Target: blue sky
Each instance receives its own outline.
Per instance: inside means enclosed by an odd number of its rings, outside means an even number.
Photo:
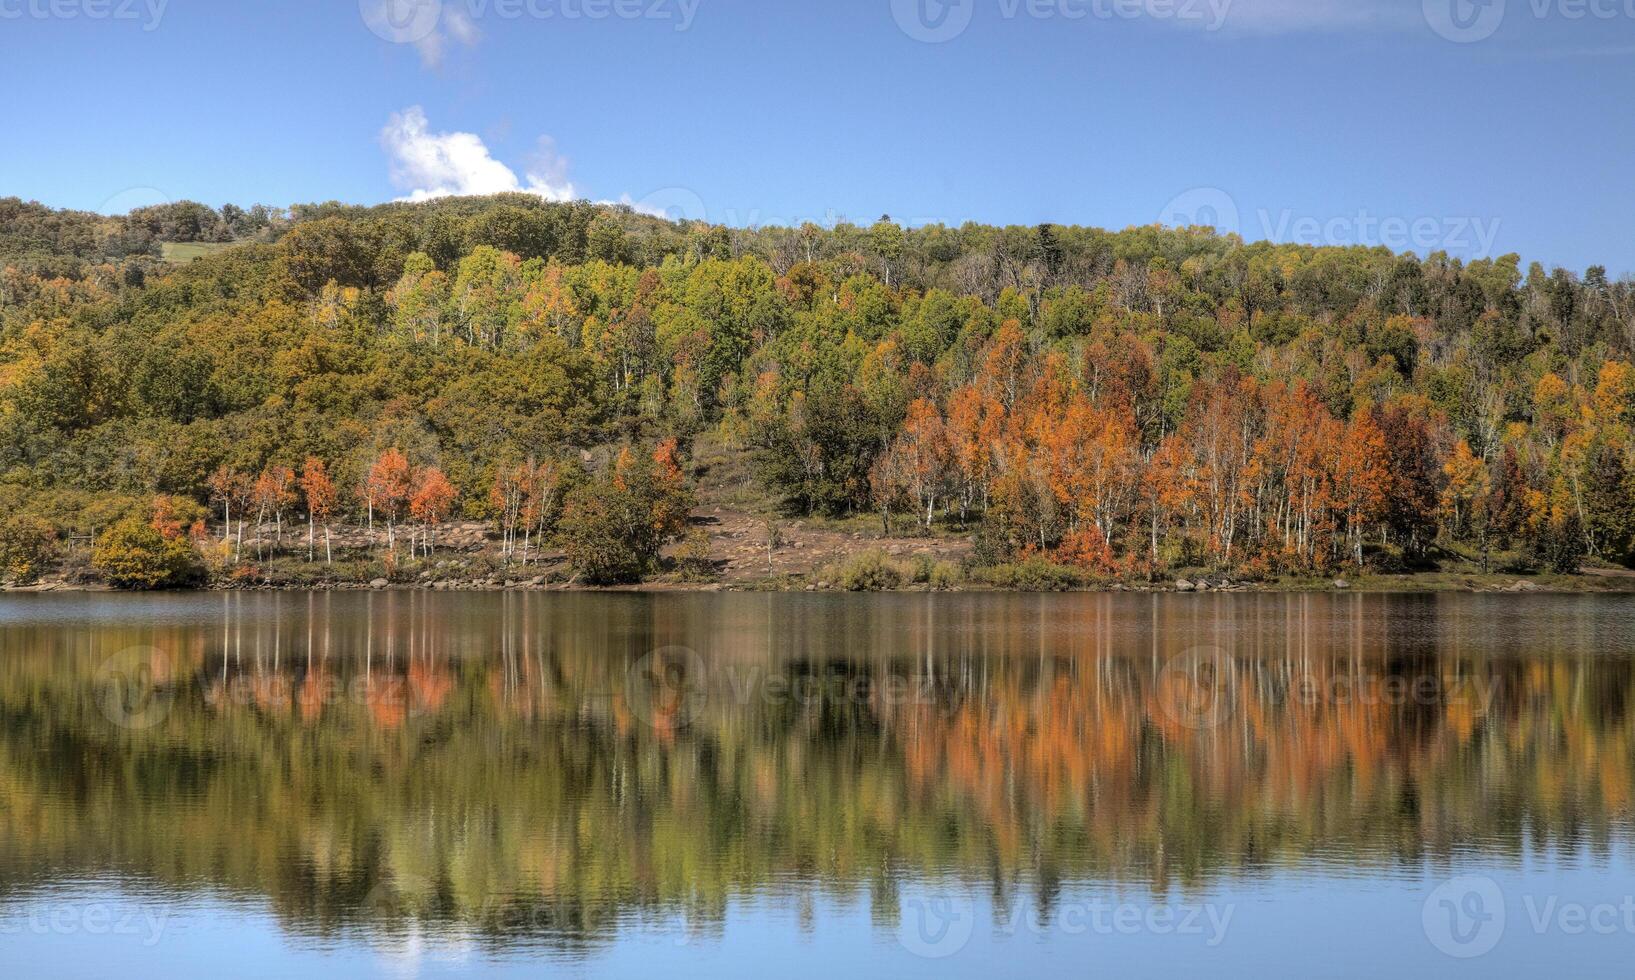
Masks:
[[[1246,238],[1372,244],[1473,255],[1508,253],[1579,269],[1599,261],[1615,275],[1635,272],[1635,0],[1196,0],[440,0],[0,0],[0,192],[65,207],[117,210],[166,198],[277,204],[334,199],[359,202],[510,187],[614,201],[740,225],[892,216],[911,222],[1082,223],[1114,228],[1187,218],[1236,227]]]

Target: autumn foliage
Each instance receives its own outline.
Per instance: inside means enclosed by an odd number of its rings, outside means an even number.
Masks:
[[[321,537],[398,561],[404,529],[423,553],[450,520],[488,521],[504,562],[531,564],[559,551],[561,521],[604,508],[581,488],[615,478],[617,448],[673,441],[672,460],[698,455],[744,476],[747,509],[842,518],[871,515],[891,533],[971,536],[977,566],[1028,563],[1053,581],[1204,570],[1261,575],[1468,565],[1509,572],[1635,561],[1635,279],[1524,264],[1516,255],[1472,259],[1254,242],[1194,229],[897,225],[735,229],[659,220],[617,209],[501,196],[360,209],[333,205],[231,218],[194,204],[181,210],[225,235],[260,238],[179,267],[117,236],[118,220],[0,201],[0,441],[8,509],[44,521],[67,552],[159,498],[208,506],[212,562],[241,567],[286,556],[285,521],[306,519],[309,558]]]

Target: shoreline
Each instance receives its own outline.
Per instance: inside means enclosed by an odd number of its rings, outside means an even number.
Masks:
[[[256,560],[201,568],[191,584],[158,592],[335,591],[702,593],[721,592],[798,593],[939,592],[966,593],[1335,593],[1406,594],[1436,592],[1535,594],[1635,594],[1635,569],[1583,563],[1575,574],[1521,570],[1481,573],[1474,563],[1453,555],[1414,571],[1286,575],[1258,579],[1193,567],[1172,568],[1156,579],[1092,575],[1063,566],[1016,563],[972,567],[972,542],[967,536],[914,534],[882,535],[877,530],[805,519],[787,524],[775,549],[765,545],[765,516],[714,506],[695,508],[691,521],[708,543],[707,559],[690,567],[679,561],[679,544],[665,549],[664,568],[636,582],[601,585],[586,584],[558,549],[538,551],[526,562],[503,553],[482,521],[447,522],[437,528],[438,551],[390,560],[380,554],[381,541],[364,527],[341,525],[333,530],[334,560],[307,560],[298,541],[278,538],[276,525],[256,525],[239,549],[257,551]],[[126,592],[99,579],[86,565],[65,561],[29,585],[0,585],[0,593]]]
[[[1635,595],[1635,574],[1608,570],[1570,575],[1528,576],[1492,574],[1472,575],[1442,572],[1396,575],[1371,575],[1350,579],[1253,582],[1178,579],[1159,582],[1115,582],[1058,589],[1024,589],[969,582],[950,588],[934,588],[919,584],[881,589],[851,589],[811,583],[735,581],[694,582],[652,581],[619,585],[596,586],[570,582],[537,582],[532,579],[501,582],[376,582],[213,584],[183,588],[145,591],[120,589],[102,583],[54,581],[0,586],[0,594],[34,595],[60,593],[155,594],[167,595],[242,592],[411,592],[464,593],[524,592],[541,593],[731,593],[864,595],[871,594],[1236,594],[1378,594],[1469,593],[1528,595]]]

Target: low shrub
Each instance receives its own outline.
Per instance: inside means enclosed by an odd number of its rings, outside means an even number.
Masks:
[[[0,523],[0,572],[17,584],[34,583],[54,558],[57,550],[57,534],[52,524],[41,517],[29,515],[14,515]]]
[[[927,579],[928,584],[934,589],[941,591],[957,587],[963,577],[959,566],[951,561],[936,561],[932,566]]]
[[[842,588],[848,591],[885,591],[899,588],[910,575],[904,568],[894,561],[882,550],[872,549],[849,557],[839,565],[832,579]]]
[[[148,522],[136,517],[127,517],[113,525],[97,539],[92,556],[92,565],[106,581],[118,588],[144,590],[184,585],[196,579],[201,571],[197,553],[189,541],[183,537],[166,538]]]
[[[1078,569],[1052,562],[1041,555],[1033,555],[1018,562],[1002,564],[979,570],[979,578],[996,587],[1031,592],[1067,591],[1082,586],[1087,581],[1084,573]]]

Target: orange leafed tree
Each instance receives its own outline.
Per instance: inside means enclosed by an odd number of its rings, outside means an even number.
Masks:
[[[159,494],[154,497],[151,506],[150,525],[168,540],[182,537],[184,523],[175,498],[167,494]]]
[[[1212,384],[1195,386],[1191,408],[1180,429],[1159,448],[1163,470],[1159,481],[1164,502],[1201,527],[1205,549],[1210,558],[1224,567],[1231,564],[1238,539],[1244,533],[1260,472],[1260,459],[1255,451],[1260,410],[1259,389],[1252,379],[1226,378]]]
[[[666,533],[668,529],[685,527],[690,513],[691,497],[686,491],[686,479],[680,461],[677,439],[667,438],[657,444],[652,455],[658,491],[655,495],[652,522],[655,532]]]
[[[944,495],[952,462],[945,424],[934,402],[921,397],[909,405],[905,422],[882,462],[871,475],[871,480],[886,484],[873,487],[876,500],[888,500],[900,492],[915,502],[919,523],[926,528],[931,527],[937,500]]]
[[[1338,456],[1338,465],[1335,477],[1336,496],[1342,512],[1353,559],[1359,569],[1363,564],[1363,541],[1365,529],[1380,522],[1384,517],[1390,480],[1389,457],[1384,434],[1370,413],[1359,413],[1346,428]]]
[[[326,554],[326,563],[332,562],[330,524],[338,499],[336,488],[322,460],[309,455],[304,461],[299,483],[305,498],[309,524],[308,543],[308,561],[312,560],[314,548],[314,526],[319,525],[323,526]]]
[[[548,459],[537,463],[531,458],[519,464],[500,467],[496,472],[489,498],[498,522],[503,552],[508,558],[520,551],[522,563],[527,565],[534,540],[543,536],[550,522],[557,500],[560,481],[560,467],[553,461]]]
[[[976,385],[966,385],[956,390],[950,398],[946,429],[952,458],[959,484],[959,498],[962,521],[971,507],[980,506],[985,512],[991,493],[995,445],[999,439],[1004,425],[1004,409],[1000,402]]]
[[[423,525],[422,541],[426,553],[430,554],[435,546],[436,527],[448,517],[457,495],[457,490],[438,467],[428,465],[415,473],[413,492],[409,504],[411,515]]]
[[[374,515],[378,510],[388,521],[388,549],[395,545],[395,526],[412,491],[412,472],[408,461],[401,451],[391,448],[384,451],[371,466],[365,479],[362,492],[366,504],[368,525],[372,533]]]
[[[281,543],[282,535],[282,513],[295,502],[295,473],[286,466],[275,464],[264,469],[257,478],[252,488],[252,502],[257,509],[256,534],[258,554],[261,546],[260,527],[270,513],[275,519],[277,541]]]

